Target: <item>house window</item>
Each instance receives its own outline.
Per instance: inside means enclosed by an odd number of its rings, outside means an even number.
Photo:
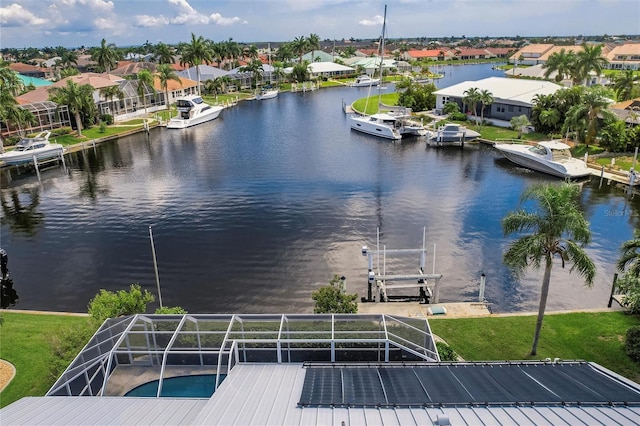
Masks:
[[[508,108],[508,112],[514,112],[514,107],[513,105],[509,105]]]

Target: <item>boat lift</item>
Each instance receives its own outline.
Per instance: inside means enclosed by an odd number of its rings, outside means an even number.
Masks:
[[[395,249],[387,250],[385,245],[380,251],[380,232],[377,228],[377,250],[371,250],[366,246],[362,246],[362,255],[368,257],[368,290],[366,298],[362,297],[362,302],[376,302],[375,297],[371,294],[374,283],[379,296],[379,302],[398,301],[417,301],[428,304],[433,296],[433,303],[438,303],[441,275],[435,273],[435,243],[433,255],[433,270],[431,274],[425,274],[426,254],[426,226],[423,230],[423,241],[422,248],[416,249]],[[418,252],[421,258],[417,274],[386,274],[386,254],[395,255],[413,254]],[[392,289],[411,288],[419,288],[419,294],[415,296],[404,296],[390,295],[386,292]],[[378,261],[374,271],[374,255]],[[382,256],[382,270],[379,264]],[[433,286],[433,290],[429,286]]]

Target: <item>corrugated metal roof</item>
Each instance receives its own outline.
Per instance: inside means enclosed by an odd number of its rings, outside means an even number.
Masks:
[[[517,102],[531,105],[534,97],[537,95],[545,95],[552,94],[563,87],[547,81],[517,79],[498,77],[490,77],[485,79],[474,81],[467,81],[435,91],[435,95],[463,98],[467,95],[464,92],[471,88],[476,88],[480,90],[489,90],[498,104],[502,99],[511,103]]]
[[[194,418],[206,404],[207,400],[197,399],[162,399],[119,397],[115,398],[109,397],[98,398],[78,397],[26,397],[14,403],[0,411],[0,422],[4,425],[96,425],[100,424],[119,425],[164,425],[193,424]]]
[[[308,368],[301,364],[238,364],[209,400],[189,399],[110,397],[57,397],[25,398],[0,410],[1,424],[22,425],[114,424],[119,425],[327,425],[427,425],[442,424],[447,418],[450,425],[547,425],[570,424],[603,425],[640,425],[640,405],[563,405],[558,403],[544,405],[520,404],[467,404],[435,406],[382,407],[377,406],[343,407],[324,406],[302,407],[298,404]],[[593,375],[612,373],[593,364]],[[640,386],[618,378],[622,382],[637,390]],[[554,365],[539,363],[540,368],[549,369]],[[483,368],[483,365],[469,364],[470,368]]]

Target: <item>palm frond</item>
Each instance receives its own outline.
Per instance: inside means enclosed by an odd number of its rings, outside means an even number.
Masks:
[[[573,241],[567,241],[567,246],[566,251],[570,260],[573,265],[570,270],[570,272],[577,270],[580,275],[585,279],[585,286],[592,287],[596,272],[596,267],[592,260],[588,256],[585,250]]]

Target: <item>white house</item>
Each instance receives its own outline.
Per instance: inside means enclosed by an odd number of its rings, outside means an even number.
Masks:
[[[436,112],[441,112],[445,104],[449,102],[456,102],[462,111],[471,113],[462,100],[468,95],[464,92],[476,87],[479,91],[486,90],[491,93],[494,99],[493,105],[485,106],[484,117],[508,121],[515,116],[525,115],[530,118],[535,95],[547,95],[552,94],[564,87],[547,81],[518,79],[498,77],[490,77],[485,79],[476,81],[467,81],[435,91],[436,99]],[[479,115],[481,105],[477,105],[477,115]]]
[[[312,77],[317,77],[321,76],[328,77],[338,77],[351,75],[355,73],[355,68],[343,65],[333,62],[315,62],[308,65],[308,69]]]

